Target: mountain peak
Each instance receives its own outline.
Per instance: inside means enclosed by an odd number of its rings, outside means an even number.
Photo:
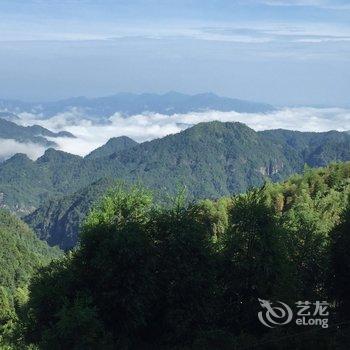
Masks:
[[[22,164],[33,163],[33,162],[26,154],[22,153],[17,153],[10,158],[3,163],[6,164],[14,164],[14,163],[18,164]]]
[[[89,159],[94,159],[109,156],[113,154],[134,146],[138,144],[137,142],[130,138],[126,136],[120,136],[118,137],[114,137],[108,140],[107,143],[93,151],[84,158]]]
[[[202,122],[195,125],[193,127],[186,130],[184,131],[192,132],[196,132],[200,131],[200,132],[221,131],[228,131],[232,130],[241,131],[247,131],[255,133],[256,132],[245,124],[240,122],[226,122],[216,121],[212,121],[210,122]]]
[[[40,164],[41,163],[49,162],[51,161],[64,160],[73,159],[71,160],[81,159],[81,157],[80,156],[71,154],[63,151],[57,150],[53,148],[49,148],[45,151],[44,155],[39,158],[38,158],[36,162]]]
[[[138,143],[129,137],[127,136],[119,136],[117,137],[113,137],[109,139],[105,145],[119,144],[124,143],[131,143],[136,144]]]

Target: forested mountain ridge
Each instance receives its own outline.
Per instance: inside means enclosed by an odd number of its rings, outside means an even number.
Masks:
[[[175,193],[179,186],[185,185],[192,198],[213,198],[243,191],[252,186],[261,185],[266,178],[276,181],[281,180],[293,173],[301,171],[306,163],[315,166],[323,166],[333,161],[350,161],[350,134],[333,131],[322,133],[300,133],[284,130],[257,132],[240,123],[209,122],[196,125],[180,133],[133,146],[103,157],[90,159],[90,157],[83,158],[50,149],[36,161],[32,161],[22,156],[15,156],[4,163],[0,165],[0,193],[3,193],[3,205],[17,211],[19,207],[25,210],[40,206],[43,200],[53,196],[71,194],[95,181],[107,177],[132,181],[138,181],[151,188],[164,188],[170,193]]]
[[[17,154],[0,165],[0,193],[2,193],[0,206],[14,210],[20,213],[32,210],[41,202],[52,196],[56,196],[63,192],[55,189],[55,184],[61,177],[60,188],[64,188],[64,171],[79,165],[80,157],[52,149],[48,149],[43,156],[36,161],[33,161],[24,154]]]
[[[293,131],[280,129],[272,130],[261,131],[260,133],[273,142],[277,144],[281,148],[283,152],[288,154],[291,150],[295,150],[298,154],[299,157],[303,157],[305,163],[313,167],[326,165],[333,159],[340,158],[337,160],[348,160],[350,143],[347,132],[330,131],[321,133]]]
[[[110,139],[107,143],[100,147],[94,150],[86,156],[85,155],[85,159],[94,159],[109,156],[113,154],[114,153],[122,151],[130,147],[136,146],[138,143],[130,138],[125,136],[120,136],[122,137],[115,137]]]

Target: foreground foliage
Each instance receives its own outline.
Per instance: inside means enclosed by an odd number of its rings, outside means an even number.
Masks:
[[[350,163],[343,163],[316,170],[305,169],[304,174],[296,176],[281,184],[269,184],[232,198],[223,198],[216,202],[204,201],[197,204],[187,204],[182,195],[176,198],[170,208],[155,205],[151,194],[143,189],[134,188],[127,190],[120,186],[111,191],[89,215],[81,232],[80,246],[62,260],[53,262],[36,275],[31,284],[29,301],[22,311],[26,342],[42,349],[244,349],[248,348],[279,349],[346,349],[349,329],[350,291],[348,285],[350,273],[350,209],[349,205],[350,185]],[[288,326],[269,330],[257,322],[258,298],[284,301],[292,304],[299,300],[326,300],[332,303],[331,323],[329,329]]]

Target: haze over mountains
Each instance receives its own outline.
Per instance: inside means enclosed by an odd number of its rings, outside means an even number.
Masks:
[[[74,138],[74,135],[66,131],[61,131],[56,133],[49,130],[38,125],[26,126],[21,126],[7,119],[20,119],[13,114],[2,113],[0,116],[0,162],[5,160],[9,156],[11,156],[18,145],[23,145],[23,152],[30,154],[32,148],[42,150],[49,147],[58,147],[58,144],[53,140],[59,138]]]
[[[252,186],[260,185],[267,179],[274,181],[282,180],[291,174],[302,171],[305,164],[313,167],[324,166],[334,161],[350,161],[350,134],[344,131],[349,130],[349,111],[340,109],[290,108],[278,109],[269,105],[219,97],[213,94],[188,95],[173,92],[162,95],[150,94],[121,94],[99,98],[76,98],[42,104],[0,100],[0,188],[0,206],[20,214],[42,239],[68,250],[76,244],[78,227],[93,204],[115,180],[124,180],[131,183],[139,182],[150,188],[174,195],[183,185],[187,188],[190,199],[211,198],[242,192]],[[299,132],[292,129],[323,131],[327,132]],[[281,130],[281,126],[293,130]],[[335,128],[341,131],[328,131]]]
[[[120,93],[112,96],[96,98],[79,97],[53,102],[36,103],[8,100],[0,100],[0,162],[16,153],[26,153],[30,158],[34,159],[43,154],[45,149],[52,147],[80,155],[85,155],[114,137],[126,135],[131,136],[139,141],[147,140],[164,136],[170,133],[178,132],[192,125],[197,122],[174,122],[170,120],[161,122],[164,126],[159,125],[161,117],[166,120],[172,115],[195,113],[205,113],[209,111],[245,113],[262,113],[275,110],[271,105],[221,97],[211,93],[190,95],[174,92],[170,92],[162,95],[148,93],[142,94]],[[145,114],[151,119],[147,122],[142,121]],[[172,125],[165,125],[171,121]],[[72,139],[76,133],[76,140]],[[68,128],[73,132],[67,132]],[[140,124],[138,129],[136,124]]]
[[[5,119],[0,119],[0,138],[5,139],[14,139],[20,142],[31,142],[40,144],[46,146],[58,146],[53,142],[48,140],[47,138],[51,138],[66,137],[75,138],[71,133],[62,131],[56,133],[49,130],[38,125],[27,126],[25,127],[16,124],[16,123],[9,121]]]
[[[67,112],[73,109],[81,111],[85,117],[100,120],[109,117],[118,112],[123,115],[128,116],[145,112],[151,112],[169,115],[176,113],[180,113],[197,112],[210,110],[227,111],[233,111],[249,113],[270,111],[274,109],[271,105],[229,98],[220,97],[212,93],[205,93],[193,95],[188,95],[176,92],[169,92],[162,95],[149,93],[139,94],[125,93],[121,93],[111,96],[95,98],[77,97],[53,102],[31,103],[7,100],[0,100],[0,109],[15,113],[20,113],[24,112],[37,114],[40,113],[46,117],[51,117],[57,114]]]
[[[36,159],[44,153],[45,149],[52,147],[66,152],[84,156],[106,143],[109,139],[120,136],[127,136],[138,142],[143,142],[180,132],[198,123],[218,120],[224,122],[242,122],[255,130],[277,129],[279,128],[303,131],[328,131],[334,129],[340,131],[350,130],[349,119],[350,110],[339,108],[286,107],[278,108],[265,104],[220,97],[211,93],[188,95],[174,92],[170,92],[162,95],[152,94],[136,94],[122,93],[107,97],[95,98],[80,97],[55,102],[29,103],[17,101],[0,100],[0,119],[15,123],[19,126],[33,128],[16,131],[16,135],[8,135],[9,124],[0,128],[0,162],[17,153],[25,153],[32,159]],[[36,132],[28,137],[28,131]],[[45,137],[45,140],[31,137]],[[48,130],[38,130],[39,126]]]

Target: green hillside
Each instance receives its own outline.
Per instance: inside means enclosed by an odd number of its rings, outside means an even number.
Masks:
[[[49,200],[43,204],[40,208],[22,219],[32,228],[39,238],[46,241],[52,246],[58,245],[62,250],[71,249],[76,245],[78,237],[78,232],[85,217],[92,207],[115,181],[108,179],[102,179],[78,191],[73,194]]]
[[[106,191],[113,183],[113,179],[102,179],[71,195],[53,199],[45,203],[32,213],[23,218],[33,229],[40,238],[46,241],[51,245],[59,245],[63,250],[70,249],[75,246],[78,239],[78,232],[85,217],[90,210],[93,204],[97,202]],[[290,191],[301,186],[300,181],[300,177],[296,175],[283,184],[284,187]],[[332,189],[331,194],[338,189],[329,181],[330,186],[323,184],[318,184],[319,188]],[[312,170],[313,173],[322,178],[323,174],[326,170],[322,168],[318,170]],[[332,172],[337,165],[330,165],[327,169]],[[276,189],[283,185],[277,184],[273,185]],[[287,203],[292,199],[286,199],[285,202]],[[158,199],[162,194],[157,194]],[[348,166],[346,162],[344,166],[346,168]],[[326,195],[323,193],[322,198]],[[342,176],[346,177],[346,174]],[[304,186],[308,186],[306,183]]]
[[[331,165],[325,168],[305,169],[303,174],[293,176],[284,182],[275,184],[269,183],[243,194],[214,201],[207,200],[189,204],[182,195],[175,197],[171,206],[157,205],[151,193],[139,187],[127,188],[119,185],[109,192],[87,217],[82,228],[79,247],[63,259],[42,270],[30,286],[30,300],[23,310],[24,338],[27,344],[34,344],[41,349],[57,348],[68,349],[160,349],[174,350],[199,349],[285,349],[344,349],[348,348],[350,302],[348,281],[350,274],[349,250],[350,196],[350,162]],[[327,301],[329,314],[325,319],[328,327],[318,325],[298,326],[293,321],[283,326],[269,328],[262,325],[257,316],[261,308],[258,298],[274,301],[282,301],[294,309],[296,301]]]
[[[323,166],[333,161],[343,161],[350,160],[350,134],[337,132],[317,133],[296,133],[292,131],[280,130],[265,132],[257,132],[240,123],[228,123],[212,122],[199,124],[180,133],[130,147],[108,156],[90,159],[91,157],[83,158],[50,149],[40,158],[34,162],[21,156],[15,156],[0,166],[0,193],[3,193],[3,204],[13,210],[31,211],[34,207],[38,207],[49,197],[72,194],[93,182],[106,177],[142,182],[147,187],[166,190],[170,194],[175,194],[179,186],[185,185],[191,198],[212,198],[241,192],[252,186],[261,185],[266,178],[276,181],[283,180],[288,176],[303,169],[304,165]]]
[[[6,211],[0,209],[0,348],[6,342],[6,337],[10,335],[12,327],[17,318],[16,312],[18,307],[25,302],[28,296],[27,287],[31,277],[38,267],[46,265],[53,259],[61,257],[62,253],[58,248],[51,248],[44,242],[40,241],[28,227],[27,225]]]

